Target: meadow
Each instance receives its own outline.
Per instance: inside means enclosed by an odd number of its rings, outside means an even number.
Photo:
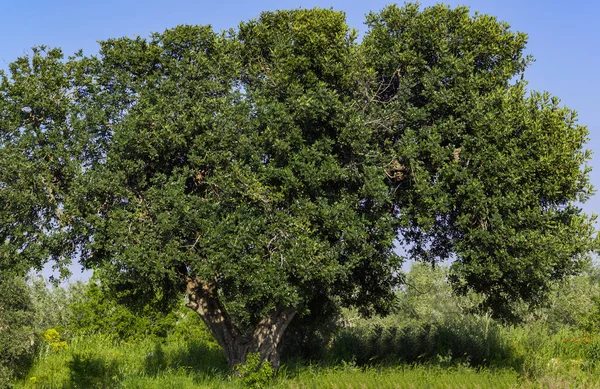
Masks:
[[[134,313],[103,296],[101,288],[95,283],[74,285],[70,289],[50,288],[40,280],[29,285],[38,309],[35,352],[27,370],[13,383],[15,388],[63,389],[76,388],[600,388],[600,335],[598,323],[600,309],[597,271],[593,269],[556,287],[549,304],[533,311],[524,307],[518,324],[499,323],[488,314],[473,311],[478,301],[478,296],[456,297],[445,280],[446,269],[417,265],[408,274],[406,287],[398,292],[398,301],[393,313],[385,317],[363,318],[353,311],[343,311],[332,328],[295,350],[287,349],[283,365],[277,372],[250,359],[237,374],[230,374],[224,355],[194,312],[187,312],[183,305],[164,315]]]

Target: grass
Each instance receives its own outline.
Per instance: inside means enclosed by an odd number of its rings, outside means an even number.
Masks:
[[[165,340],[151,339],[134,342],[116,342],[107,337],[96,336],[74,338],[69,344],[67,350],[55,351],[48,347],[42,350],[28,376],[17,384],[16,388],[42,388],[46,389],[135,387],[168,387],[167,382],[179,383],[176,387],[198,387],[197,382],[206,382],[211,387],[218,387],[215,383],[223,383],[224,387],[228,384],[227,364],[221,351],[213,345],[202,342],[188,341],[182,338],[170,337]]]
[[[75,336],[69,331],[60,334],[52,329],[43,332],[35,362],[25,377],[16,383],[16,389],[175,388],[332,388],[522,388],[527,389],[600,388],[600,290],[586,279],[569,289],[564,289],[554,306],[537,314],[542,320],[527,320],[515,327],[502,325],[487,315],[466,314],[470,302],[452,295],[447,284],[439,282],[442,271],[435,274],[425,268],[413,267],[413,283],[430,293],[403,294],[397,312],[385,317],[360,318],[352,311],[344,312],[344,324],[339,327],[334,339],[321,349],[318,361],[287,360],[274,378],[267,380],[259,371],[238,379],[229,374],[224,355],[197,315],[186,310],[177,314],[177,320],[170,325],[170,335],[157,334],[144,338],[141,331],[132,341],[116,341],[114,336],[95,335]],[[109,333],[113,326],[102,328],[101,333]],[[72,336],[65,342],[61,335]],[[119,315],[111,320],[119,322]]]
[[[162,344],[150,340],[131,343],[116,343],[101,337],[74,339],[66,350],[55,352],[48,349],[41,353],[29,375],[17,384],[17,388],[55,389],[92,388],[243,388],[243,384],[226,373],[226,363],[220,351],[177,339],[169,339]],[[322,366],[284,365],[275,379],[267,387],[280,388],[454,388],[513,388],[518,384],[518,375],[514,370],[506,369],[497,370],[487,369],[482,370],[461,366],[447,368],[434,366],[359,367],[351,363],[342,363],[332,366]]]
[[[364,369],[352,366],[345,366],[313,370],[307,369],[296,376],[279,381],[280,387],[291,388],[387,388],[410,389],[429,388],[433,389],[460,388],[513,388],[518,387],[519,377],[515,371],[507,369],[496,370],[486,369],[479,370],[467,367],[444,368],[439,366],[406,365],[380,368],[373,367]]]
[[[513,345],[510,359],[497,366],[472,367],[463,362],[454,362],[448,357],[439,357],[437,362],[409,363],[387,361],[376,365],[358,365],[353,362],[340,361],[313,365],[289,362],[282,367],[274,380],[264,387],[281,388],[412,388],[600,388],[600,378],[598,365],[600,345],[599,337],[588,333],[579,333],[565,329],[550,335],[540,326],[506,328],[502,336]],[[191,340],[178,336],[171,336],[165,339],[149,339],[133,342],[117,342],[102,336],[72,338],[65,350],[54,350],[50,347],[42,348],[30,373],[16,384],[16,388],[26,389],[125,388],[243,388],[244,384],[227,373],[227,365],[221,350],[212,343]]]

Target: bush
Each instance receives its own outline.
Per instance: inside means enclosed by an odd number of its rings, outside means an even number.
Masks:
[[[41,335],[42,340],[44,341],[51,351],[58,352],[66,350],[68,346],[66,341],[62,340],[61,336],[57,330],[52,328],[43,332]]]
[[[409,363],[428,361],[445,363],[449,362],[466,363],[477,366],[509,358],[511,351],[507,343],[501,336],[502,326],[485,314],[472,313],[480,300],[477,295],[455,296],[447,280],[447,268],[441,267],[434,268],[425,264],[414,264],[406,277],[406,286],[397,295],[397,310],[387,317],[360,318],[355,312],[345,311],[344,326],[337,333],[330,355],[335,360],[355,361],[359,364],[375,363],[398,360]]]
[[[57,330],[66,336],[70,336],[69,329],[72,317],[72,312],[71,308],[72,304],[84,294],[87,287],[87,283],[79,282],[69,284],[67,287],[57,286],[47,282],[42,276],[32,277],[29,283],[30,293],[35,312],[35,332],[40,334],[47,330],[52,328]]]
[[[542,322],[551,333],[555,333],[566,327],[583,331],[594,332],[600,330],[600,289],[598,282],[600,277],[599,270],[595,268],[589,268],[583,274],[569,277],[563,281],[553,284],[549,298],[545,305],[533,310],[523,307],[522,317],[525,324]]]
[[[246,363],[237,366],[237,372],[239,375],[242,385],[247,388],[257,388],[255,389],[266,387],[274,377],[274,371],[272,365],[268,362],[260,362],[260,353],[248,353]]]
[[[173,329],[177,321],[177,315],[173,312],[166,313],[154,310],[148,306],[143,307],[138,311],[134,311],[119,302],[117,296],[106,289],[101,282],[93,277],[88,284],[83,288],[78,296],[72,296],[72,303],[69,308],[71,317],[70,318],[69,327],[74,334],[81,335],[104,334],[118,340],[133,340],[148,337],[166,337]]]
[[[23,374],[31,361],[34,347],[34,334],[32,326],[34,315],[33,307],[25,280],[21,278],[0,274],[0,387],[10,387],[14,378]]]
[[[138,307],[135,311],[120,303],[118,295],[108,290],[98,278],[94,277],[88,282],[79,282],[63,287],[48,285],[41,276],[32,280],[30,284],[30,291],[35,309],[35,332],[41,334],[50,329],[56,329],[66,341],[75,336],[101,334],[109,336],[116,340],[133,340],[149,337],[156,337],[163,338],[172,332],[178,322],[186,316],[188,309],[182,306],[177,306],[169,312],[163,312],[153,309],[149,306]]]

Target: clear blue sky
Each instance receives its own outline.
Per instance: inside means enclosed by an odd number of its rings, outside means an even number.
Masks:
[[[346,12],[348,23],[363,32],[364,15],[370,11],[378,11],[391,2],[378,0],[365,1],[271,0],[242,1],[222,0],[172,0],[168,1],[150,0],[115,0],[93,1],[69,0],[29,0],[11,1],[5,0],[0,2],[2,21],[0,25],[0,68],[5,69],[8,63],[28,52],[33,45],[45,45],[62,48],[67,55],[81,49],[88,54],[96,53],[98,47],[96,41],[115,37],[140,35],[146,37],[152,32],[159,32],[179,24],[211,24],[216,30],[236,27],[239,22],[257,17],[262,10],[321,7],[332,8]],[[591,163],[596,168],[591,177],[593,183],[600,191],[600,109],[597,98],[600,88],[600,2],[589,0],[464,0],[445,2],[451,6],[468,5],[472,10],[493,15],[509,23],[513,29],[525,32],[529,35],[528,51],[537,60],[525,73],[531,89],[548,91],[561,98],[564,104],[579,111],[579,122],[587,125],[590,132],[589,149],[596,152]],[[600,208],[600,193],[583,206],[587,212],[597,212]],[[435,1],[421,1],[423,6],[433,5]]]

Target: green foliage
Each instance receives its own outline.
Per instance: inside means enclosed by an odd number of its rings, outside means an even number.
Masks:
[[[486,323],[476,318],[468,317],[459,321],[446,321],[437,325],[427,324],[420,326],[410,326],[403,323],[388,326],[366,325],[350,328],[340,331],[333,343],[329,355],[335,360],[355,360],[359,365],[403,363],[439,363],[445,365],[464,363],[470,366],[488,366],[493,363],[502,366],[502,362],[510,357],[511,351],[505,340],[501,335],[501,329],[496,325],[488,326],[486,331]]]
[[[71,259],[80,258],[83,265],[97,270],[106,287],[141,310],[158,308],[167,313],[185,292],[203,301],[220,315],[203,314],[208,324],[224,323],[237,339],[254,336],[256,327],[274,312],[308,312],[322,298],[366,315],[390,311],[395,289],[403,280],[399,271],[403,259],[393,252],[396,237],[414,259],[434,263],[454,257],[449,277],[456,292],[480,295],[479,310],[504,319],[519,319],[518,306],[542,306],[556,281],[582,270],[595,246],[594,220],[575,205],[591,196],[586,128],[576,123],[576,114],[549,94],[527,93],[523,73],[531,59],[523,56],[527,37],[492,17],[441,5],[425,8],[410,4],[391,6],[367,16],[368,29],[361,44],[341,12],[321,9],[266,12],[230,31],[217,33],[207,26],[180,26],[143,38],[118,38],[100,42],[99,56],[64,58],[59,49],[36,48],[31,56],[17,59],[0,78],[0,243],[0,268],[23,273],[53,258],[64,272]],[[81,308],[96,320],[81,325],[109,327],[111,314],[118,318],[117,337],[129,337],[128,331],[147,325],[90,290],[95,305]],[[211,288],[190,290],[193,283]]]
[[[0,387],[10,387],[14,377],[22,375],[31,361],[33,349],[34,336],[32,322],[34,315],[33,306],[28,293],[26,282],[21,278],[0,273]]]
[[[388,316],[372,318],[368,320],[362,319],[352,312],[345,312],[344,326],[338,333],[333,341],[329,356],[336,360],[354,361],[362,365],[399,361],[406,363],[466,363],[473,366],[500,364],[509,359],[512,350],[503,335],[502,327],[487,315],[470,313],[480,300],[477,296],[455,296],[447,280],[448,268],[444,267],[433,268],[426,264],[415,264],[406,276],[405,287],[398,293],[397,306],[394,313]]]
[[[468,313],[482,300],[479,296],[455,296],[447,282],[448,268],[433,268],[423,265],[415,265],[407,275],[406,286],[399,294],[397,312],[387,317],[365,320],[350,311],[344,315],[344,326],[338,333],[327,355],[334,360],[353,361],[361,366],[394,365],[398,363],[424,363],[449,368],[461,366],[500,368],[512,368],[521,375],[521,387],[546,387],[554,385],[561,387],[596,387],[600,385],[595,377],[600,367],[598,329],[586,330],[589,320],[584,311],[594,304],[598,292],[596,269],[591,269],[585,274],[554,285],[548,305],[526,313],[523,306],[514,307],[514,311],[523,317],[523,323],[518,326],[506,326],[493,319],[489,315]]]
[[[73,305],[85,298],[87,283],[81,282],[71,283],[65,286],[58,286],[48,282],[41,276],[31,277],[28,283],[35,314],[34,320],[36,333],[40,334],[49,329],[55,329],[64,335],[68,337],[72,331],[73,309]]]
[[[600,274],[597,266],[590,269],[582,277],[577,277],[569,284],[570,288],[564,293],[560,297],[567,301],[563,302],[557,302],[557,306],[567,305],[571,308],[572,312],[564,313],[563,318],[567,315],[576,318],[578,327],[589,332],[597,332],[600,328]]]
[[[453,258],[451,277],[455,290],[464,293],[475,291],[483,296],[482,306],[493,309],[494,315],[508,319],[515,318],[513,310],[519,301],[534,305],[541,303],[550,290],[553,281],[582,269],[594,244],[594,222],[573,202],[586,200],[592,192],[589,180],[589,151],[582,148],[588,137],[587,128],[576,124],[576,112],[560,105],[560,100],[546,93],[526,93],[524,71],[531,59],[524,57],[526,34],[512,32],[507,24],[487,15],[471,14],[468,8],[439,5],[421,10],[415,3],[403,7],[391,6],[368,16],[368,29],[362,45],[367,63],[374,73],[374,83],[382,86],[372,98],[371,115],[382,126],[376,135],[393,157],[388,169],[399,212],[400,232],[404,241],[412,243],[410,251],[413,257],[430,262]]]
[[[79,282],[63,286],[53,286],[46,283],[42,277],[34,278],[28,286],[32,299],[35,318],[33,322],[36,332],[44,338],[44,334],[56,331],[65,339],[85,335],[102,334],[117,340],[131,340],[146,337],[162,338],[174,332],[189,339],[196,338],[202,341],[210,341],[212,338],[202,321],[186,309],[181,301],[166,312],[152,310],[150,306],[144,306],[135,311],[120,303],[118,295],[109,289],[94,275],[89,282]]]
[[[304,360],[322,360],[325,356],[326,348],[329,344],[334,334],[338,328],[339,321],[342,317],[342,313],[338,305],[335,301],[331,301],[324,295],[319,298],[314,299],[308,303],[304,312],[300,312],[288,327],[286,331],[286,336],[282,342],[281,346],[282,350],[282,356],[287,359],[300,358]]]
[[[117,344],[98,336],[94,338],[78,339],[66,353],[52,354],[38,361],[27,377],[17,383],[17,388],[31,389],[75,388],[76,383],[84,387],[84,378],[86,373],[90,387],[99,387],[103,381],[106,387],[125,388],[154,389],[244,388],[242,381],[221,372],[228,368],[223,354],[198,347],[194,354],[188,354],[191,343],[181,342],[176,338],[171,338],[162,345],[163,362],[155,366],[164,366],[153,372],[147,370],[147,360],[156,348],[156,344],[146,340]],[[516,372],[506,369],[473,369],[462,367],[451,369],[427,366],[400,366],[380,368],[360,368],[348,364],[336,366],[304,365],[296,367],[283,367],[264,388],[333,388],[337,387],[412,388],[428,388],[465,387],[469,388],[486,387],[513,387],[518,379]],[[184,354],[191,364],[180,359]]]
[[[118,302],[118,297],[106,289],[104,285],[93,277],[82,291],[82,295],[78,296],[69,307],[71,316],[69,327],[73,334],[81,335],[102,334],[109,335],[118,340],[129,340],[142,337],[164,337],[173,330],[179,315],[183,315],[183,310],[174,308],[169,312],[154,311],[148,305],[136,311],[134,311]]]
[[[178,336],[170,336],[158,343],[156,339],[146,339],[125,341],[116,341],[111,337],[99,333],[93,336],[75,337],[69,341],[69,348],[63,352],[42,354],[26,376],[16,384],[19,388],[47,388],[136,387],[135,382],[153,381],[158,382],[163,381],[164,387],[174,387],[165,377],[170,377],[174,383],[182,381],[188,382],[188,387],[197,387],[192,383],[200,381],[222,381],[222,384],[206,384],[210,387],[227,387],[224,373],[227,369],[227,364],[221,350],[213,344],[200,342],[196,340],[185,340]]]
[[[164,300],[183,292],[187,276],[218,281],[218,298],[240,328],[251,327],[276,307],[302,307],[316,294],[326,292],[349,300],[347,304],[382,307],[387,303],[395,277],[390,270],[398,259],[391,251],[395,234],[384,182],[385,176],[371,167],[367,153],[378,151],[368,141],[368,129],[360,125],[357,111],[345,104],[353,90],[347,70],[351,66],[353,42],[341,13],[325,10],[268,13],[240,27],[239,37],[220,36],[206,27],[183,26],[155,35],[149,40],[123,38],[102,43],[102,65],[98,79],[107,81],[98,87],[112,90],[89,97],[107,113],[109,104],[116,115],[107,117],[113,135],[106,141],[106,163],[96,163],[82,175],[78,210],[95,239],[84,249],[93,255],[88,263],[100,265],[117,288],[148,297],[149,301]],[[364,282],[372,272],[373,281]]]
[[[182,341],[209,345],[212,349],[220,347],[198,314],[187,309],[185,306],[181,305],[172,312],[178,318],[174,325],[170,330],[169,335],[182,340]]]
[[[77,244],[66,236],[73,230],[69,227],[72,221],[65,211],[66,190],[71,187],[74,178],[81,170],[82,160],[85,156],[82,147],[87,141],[76,117],[82,106],[74,106],[75,85],[78,78],[75,61],[63,61],[62,50],[36,47],[31,56],[19,58],[8,66],[9,72],[0,71],[0,185],[0,240],[0,271],[9,270],[25,275],[33,267],[40,271],[45,262],[54,259],[62,275],[68,274],[67,266],[77,255]]]
[[[383,364],[372,366],[360,366],[350,363],[284,366],[266,387],[281,388],[365,387],[398,388],[437,388],[458,387],[473,388],[492,387],[521,388],[568,387],[596,388],[600,385],[596,360],[598,334],[589,334],[590,343],[585,342],[585,333],[577,333],[566,330],[559,334],[553,335],[540,328],[530,327],[507,329],[503,334],[513,351],[511,362],[516,363],[514,368],[493,364],[489,368],[483,367],[474,368],[455,361],[430,364]],[[157,345],[154,341],[144,340],[128,343],[113,343],[108,339],[97,336],[77,339],[65,353],[52,353],[43,358],[38,359],[27,377],[17,382],[17,388],[74,388],[76,384],[83,385],[86,376],[90,385],[129,388],[243,388],[242,381],[226,374],[227,364],[221,352],[174,338],[167,339],[160,347],[162,351],[156,355]],[[570,340],[584,339],[576,344]],[[564,342],[568,334],[568,342]]]
[[[70,375],[69,380],[70,384],[69,387],[75,389],[84,389],[89,388],[100,389],[112,387],[116,386],[119,380],[118,371],[118,365],[117,361],[113,360],[108,363],[103,359],[84,354],[74,353],[68,364]]]
[[[328,368],[319,368],[309,367],[299,370],[298,375],[273,387],[294,388],[377,388],[411,389],[484,388],[521,388],[517,373],[509,369],[474,369],[462,366],[454,368],[442,368],[438,366],[416,366],[404,365],[392,367],[375,367],[359,368],[350,364]]]
[[[237,366],[236,371],[243,386],[247,388],[262,388],[267,386],[274,377],[274,371],[272,365],[268,362],[261,362],[261,357],[259,353],[249,353],[245,363]]]
[[[549,300],[545,306],[535,311],[527,311],[520,315],[525,317],[527,321],[543,321],[551,331],[556,332],[565,327],[569,327],[583,331],[594,332],[600,329],[600,294],[600,288],[598,284],[598,269],[589,269],[581,275],[569,277],[562,282],[553,285]]]
[[[58,353],[40,353],[27,377],[17,382],[17,388],[68,388],[87,387],[159,388],[242,387],[252,385],[267,387],[402,387],[512,387],[537,388],[557,386],[594,388],[600,386],[600,332],[574,327],[569,318],[562,322],[549,318],[560,313],[569,315],[578,310],[566,298],[551,299],[552,304],[535,313],[536,320],[529,318],[520,326],[504,326],[488,316],[465,313],[479,303],[479,297],[454,296],[447,281],[448,268],[415,265],[407,275],[405,288],[399,292],[397,311],[386,317],[362,318],[354,311],[344,311],[342,318],[344,326],[338,333],[330,349],[326,350],[328,358],[314,359],[310,362],[294,359],[294,364],[285,365],[267,382],[254,372],[260,371],[260,359],[255,354],[243,368],[250,378],[247,383],[227,374],[227,363],[218,345],[199,332],[199,317],[192,312],[178,320],[172,332],[165,338],[134,338],[127,341],[117,341],[109,334],[97,333],[83,337],[71,337],[68,349]],[[595,285],[595,270],[591,271],[573,284],[557,285],[553,296],[568,296],[574,285]]]

